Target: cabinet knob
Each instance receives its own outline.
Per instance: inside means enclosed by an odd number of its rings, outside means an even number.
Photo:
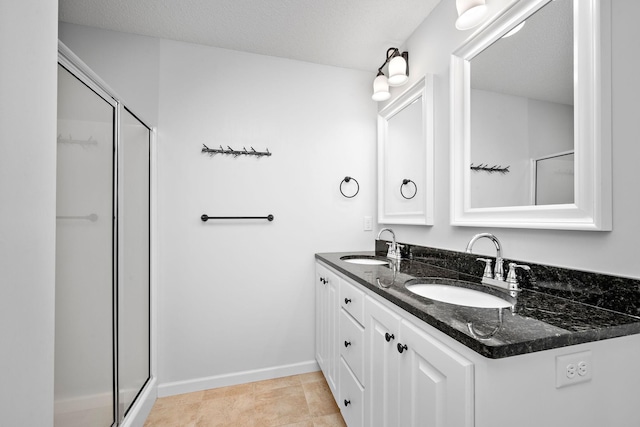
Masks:
[[[388,343],[389,342],[394,339],[395,339],[394,334],[385,333],[385,339]]]
[[[321,283],[326,284],[328,282],[325,278],[321,277],[319,279]]]
[[[408,349],[406,344],[397,343],[397,349],[399,353],[403,353],[404,351]]]
[[[352,302],[352,300],[348,298],[345,298],[344,300],[345,304],[350,304],[348,303]]]
[[[351,342],[347,341],[344,341],[345,348],[351,345]]]
[[[351,404],[350,400],[344,399],[344,406],[346,407]]]

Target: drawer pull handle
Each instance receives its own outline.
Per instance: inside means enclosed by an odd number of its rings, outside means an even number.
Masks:
[[[397,349],[399,353],[403,353],[404,351],[408,349],[406,344],[397,343]]]
[[[351,342],[347,341],[344,341],[345,348],[346,348],[351,345]]]
[[[352,300],[348,298],[345,298],[344,300],[346,305],[347,304],[348,304],[352,302]]]
[[[344,406],[346,407],[351,404],[350,400],[344,399]]]
[[[389,342],[394,339],[395,339],[394,334],[385,333],[385,339],[388,343]]]

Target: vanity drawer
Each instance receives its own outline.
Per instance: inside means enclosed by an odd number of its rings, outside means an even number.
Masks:
[[[364,403],[364,390],[347,365],[345,361],[341,357],[340,370],[340,393],[339,406],[343,417],[348,427],[363,427]]]
[[[353,371],[360,384],[364,384],[364,328],[361,326],[343,309],[340,314],[340,331],[339,335],[340,339],[339,344],[341,355]]]
[[[364,302],[365,294],[354,286],[343,279],[340,279],[340,286],[339,297],[341,306],[362,325],[364,324]]]

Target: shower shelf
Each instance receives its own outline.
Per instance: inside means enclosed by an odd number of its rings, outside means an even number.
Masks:
[[[57,139],[57,143],[71,144],[84,145],[94,145],[98,143],[98,141],[97,140],[93,140],[91,136],[86,140],[83,140],[73,139],[71,135],[70,134],[68,139],[63,138],[62,135],[58,135]]]

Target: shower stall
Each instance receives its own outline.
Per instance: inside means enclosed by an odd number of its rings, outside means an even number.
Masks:
[[[55,358],[55,427],[96,427],[121,425],[151,377],[151,152],[153,131],[124,105],[114,93],[64,46],[60,43],[58,71],[57,195]]]

